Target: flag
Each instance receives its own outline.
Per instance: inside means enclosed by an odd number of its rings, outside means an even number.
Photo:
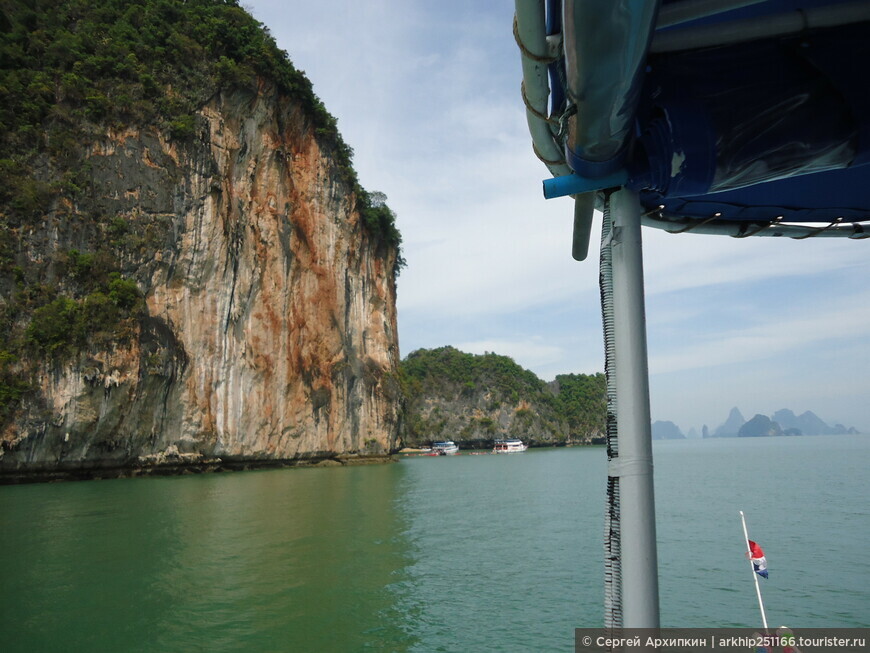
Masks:
[[[753,566],[756,573],[764,578],[768,578],[766,558],[762,549],[756,542],[749,540],[750,555]]]

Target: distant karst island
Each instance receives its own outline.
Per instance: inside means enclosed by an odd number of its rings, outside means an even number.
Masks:
[[[744,437],[795,436],[802,435],[834,435],[859,434],[855,427],[847,427],[839,423],[830,426],[811,411],[796,415],[791,409],[781,409],[769,416],[757,414],[747,421],[738,408],[734,406],[724,422],[711,432],[706,424],[701,428],[700,436],[694,426],[685,435],[677,425],[670,421],[656,421],[652,423],[652,437],[657,440],[666,439]]]
[[[500,437],[519,437],[532,446],[550,446],[603,443],[606,426],[606,384],[604,373],[557,375],[554,381],[546,382],[508,357],[491,352],[480,355],[465,353],[449,345],[434,349],[421,349],[411,352],[401,361],[400,368],[404,421],[401,442],[405,447],[419,447],[437,440],[453,440],[462,448],[481,448]],[[809,410],[798,416],[789,409],[778,410],[771,416],[757,415],[747,421],[735,406],[721,425],[712,430],[705,424],[700,430],[691,427],[686,434],[672,421],[656,421],[650,424],[654,440],[726,437],[756,437],[790,435],[832,435],[858,433],[857,429],[837,424],[830,426]]]

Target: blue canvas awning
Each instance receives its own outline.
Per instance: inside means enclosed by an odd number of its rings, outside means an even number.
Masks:
[[[562,35],[561,49],[549,59],[550,132],[572,174],[555,173],[558,178],[546,182],[548,196],[576,195],[617,185],[637,190],[646,213],[644,223],[676,231],[690,230],[737,235],[823,235],[867,236],[861,223],[870,220],[870,3],[829,0],[614,0],[548,0],[546,8],[548,32]]]

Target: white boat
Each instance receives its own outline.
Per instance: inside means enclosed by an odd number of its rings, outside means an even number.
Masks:
[[[431,449],[432,453],[436,455],[453,455],[459,452],[458,446],[452,441],[442,441],[440,442],[433,442]]]
[[[511,439],[495,440],[494,444],[493,453],[513,453],[524,452],[529,447],[520,440],[515,438]]]

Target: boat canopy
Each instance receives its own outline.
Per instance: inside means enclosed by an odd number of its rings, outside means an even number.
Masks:
[[[575,197],[573,258],[586,259],[593,208],[603,208],[600,280],[607,387],[607,506],[605,512],[605,628],[658,628],[660,623],[641,236],[641,224],[671,231],[751,236],[830,237],[867,238],[870,228],[870,0],[516,0],[514,34],[522,54],[523,76],[522,95],[535,151],[554,177],[544,182],[545,197]]]
[[[516,35],[524,56],[524,96],[536,150],[556,177],[545,182],[545,196],[573,195],[588,225],[594,203],[587,194],[616,186],[638,191],[646,224],[670,230],[734,235],[843,236],[862,239],[870,234],[870,179],[870,2],[831,0],[625,0],[518,0]],[[549,89],[549,104],[541,106],[541,83]],[[530,69],[546,66],[546,75],[529,75]],[[549,143],[539,126],[541,119],[549,126]],[[536,29],[546,30],[536,41],[529,33]]]

